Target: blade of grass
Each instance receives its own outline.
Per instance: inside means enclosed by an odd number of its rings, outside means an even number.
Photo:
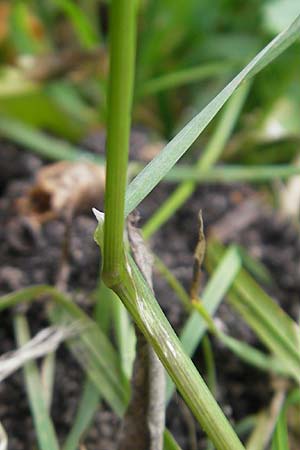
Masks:
[[[181,450],[181,449],[170,432],[166,429],[164,433],[164,450]]]
[[[273,435],[271,450],[289,450],[288,434],[288,430],[286,416],[284,410],[282,409],[277,420],[275,431]]]
[[[22,2],[13,2],[11,12],[9,16],[9,24],[10,38],[14,45],[18,53],[29,54],[34,54],[41,50],[45,50],[43,40],[41,35],[39,40],[35,38],[29,27],[30,21],[29,22],[30,13],[29,8],[27,4]]]
[[[53,390],[55,371],[55,353],[49,353],[44,359],[42,363],[40,373],[41,371],[41,382],[44,399],[47,410],[50,411],[51,407],[52,400],[53,394]]]
[[[0,134],[4,137],[10,139],[31,151],[41,156],[50,160],[67,160],[76,161],[84,159],[103,165],[106,162],[104,158],[87,151],[84,149],[62,140],[55,138],[35,129],[31,126],[11,118],[0,116]],[[166,176],[165,180],[170,182],[193,181],[198,183],[235,182],[243,181],[258,182],[266,182],[278,178],[285,179],[291,176],[300,174],[300,168],[290,165],[272,165],[270,166],[258,165],[248,167],[235,165],[235,166],[228,165],[211,168],[200,176],[197,168],[184,164],[180,164],[172,169]],[[129,165],[130,174],[134,175],[144,168],[143,164],[132,161]]]
[[[206,369],[206,376],[207,384],[214,397],[216,397],[217,393],[217,381],[216,372],[215,359],[213,350],[210,339],[206,333],[203,337],[202,342],[202,348]]]
[[[98,118],[95,110],[88,106],[74,86],[70,83],[62,81],[53,81],[47,84],[45,90],[50,97],[57,103],[66,114],[75,119],[80,123],[87,126],[91,126],[91,124],[96,123]]]
[[[228,348],[238,357],[243,361],[253,366],[265,371],[273,372],[280,375],[287,376],[289,375],[289,371],[283,366],[281,360],[273,356],[266,355],[266,354],[247,344],[236,339],[226,335],[227,334],[222,333],[219,337],[227,348]]]
[[[268,356],[255,348],[245,343],[227,335],[217,328],[211,316],[205,308],[202,302],[194,300],[192,303],[194,308],[206,322],[210,332],[216,336],[225,346],[231,350],[234,354],[247,363],[263,370],[272,371],[279,374],[287,376],[289,375],[289,371],[282,366],[282,362],[277,358],[273,356]]]
[[[184,164],[179,164],[170,170],[163,180],[174,183],[186,181],[194,182],[198,184],[217,183],[249,182],[256,183],[264,183],[276,179],[280,179],[284,180],[292,176],[300,173],[300,168],[298,167],[287,164],[283,165],[271,165],[267,166],[261,165],[246,166],[234,165],[228,165],[211,167],[207,171],[200,174],[197,168]],[[129,166],[130,173],[133,175],[141,170],[143,166],[139,163],[131,162]]]
[[[110,300],[112,301],[112,317],[113,325],[118,351],[120,358],[122,369],[129,379],[131,375],[133,363],[135,355],[135,345],[136,341],[134,328],[131,322],[128,314],[126,309],[122,303],[116,295],[111,291],[110,297],[111,296]]]
[[[146,167],[130,184],[127,190],[125,214],[127,215],[138,206],[139,203],[145,198],[170,170],[198,137],[237,88],[245,81],[252,77],[266,66],[286,49],[299,37],[300,29],[300,17],[299,15],[291,25],[274,39],[259,53],[254,58],[201,112],[186,125]]]
[[[55,0],[55,2],[60,8],[67,15],[71,22],[82,46],[87,49],[91,49],[98,45],[99,41],[97,34],[91,25],[89,19],[85,15],[83,9],[81,8],[72,1],[68,0]]]
[[[190,297],[182,285],[164,263],[157,255],[153,255],[154,257],[154,264],[156,269],[167,282],[171,288],[175,293],[187,311],[190,311],[191,309]]]
[[[73,161],[85,159],[101,164],[105,161],[99,156],[94,155],[84,150],[57,138],[50,137],[28,125],[26,125],[19,121],[5,117],[0,116],[0,131],[1,135],[12,140],[25,147],[29,150],[35,152],[43,157],[53,160],[71,160]]]
[[[95,386],[94,382],[89,381],[84,384],[83,391],[81,397],[80,402],[74,422],[71,430],[62,448],[64,450],[77,450],[79,447],[80,441],[84,433],[88,428],[91,425],[94,414],[98,407],[101,400],[99,393],[99,388]]]
[[[92,319],[88,318],[85,313],[66,296],[51,286],[43,285],[36,285],[7,295],[0,298],[0,311],[23,302],[30,302],[43,295],[50,296],[61,309],[56,309],[56,318],[57,322],[61,322],[65,318],[70,321],[78,320],[87,328],[77,339],[72,339],[73,347],[80,344],[81,354],[75,353],[78,358],[80,363],[88,363],[87,367],[84,368],[97,385],[103,396],[117,414],[122,414],[125,410],[129,395],[129,383],[122,371],[119,364],[119,360],[115,351],[108,339]],[[85,356],[85,361],[79,358]],[[62,313],[64,310],[65,316],[64,318]]]
[[[43,450],[50,450],[48,449],[59,450],[59,447],[53,424],[48,414],[47,407],[44,400],[43,388],[41,384],[39,371],[35,362],[32,361],[25,364],[24,371],[25,381],[27,393],[34,422],[40,449]],[[18,314],[14,320],[14,324],[16,337],[19,347],[24,346],[30,339],[29,328],[25,316]]]
[[[244,266],[258,281],[267,285],[271,285],[272,281],[272,277],[269,271],[264,264],[255,258],[252,257],[243,246],[238,246],[238,247],[242,260]]]
[[[274,430],[278,416],[279,415],[285,400],[285,389],[281,386],[275,393],[273,397],[269,408],[261,412],[258,416],[255,428],[253,430],[247,442],[246,446],[246,450],[264,450],[267,446],[270,440]]]
[[[99,387],[87,376],[86,380],[85,380],[82,393],[73,424],[64,444],[63,450],[75,450],[79,447],[80,440],[91,424],[94,416],[98,408],[101,401],[101,397]],[[94,314],[96,322],[102,331],[107,335],[109,329],[111,304],[109,296],[111,294],[104,284],[100,281],[96,290],[95,296],[96,304]]]
[[[260,182],[266,182],[277,178],[284,179],[288,178],[293,175],[299,173],[299,167],[286,164],[287,165],[273,165],[267,166],[263,165],[243,166],[231,166],[227,165],[220,167],[215,167],[211,169],[203,175],[204,182],[240,182],[240,181],[244,182],[248,181],[253,183]],[[179,170],[176,174],[176,176],[180,175],[185,176],[184,170],[187,170],[183,167],[178,167]],[[193,179],[196,174],[192,170],[190,177]],[[171,178],[171,171],[170,176]]]
[[[73,319],[83,321],[87,318],[84,313],[67,297],[51,286],[45,285],[38,285],[22,289],[22,290],[0,297],[0,312],[24,302],[29,302],[33,301],[42,295],[46,295],[53,299],[54,301],[68,312]],[[118,416],[122,417],[127,405],[128,394],[119,396],[120,387],[124,382],[124,378],[119,376],[119,367],[110,368],[110,376],[108,380],[111,383],[110,390],[115,391],[114,396],[107,396],[106,400]],[[93,377],[90,377],[97,389],[97,392],[104,397],[103,392],[106,386],[102,384],[103,368],[99,367],[95,364],[95,372]],[[95,349],[91,353],[91,357],[96,358],[95,352],[99,352],[99,357],[101,353],[105,361],[111,359],[110,354],[107,354],[105,348],[102,344],[102,338],[98,336],[95,342]],[[87,424],[88,417],[82,407],[80,410],[80,417],[78,417],[77,422],[84,429]],[[75,435],[64,445],[69,445],[63,450],[69,450],[74,449],[73,445],[75,442]],[[90,388],[85,389],[84,397],[90,399],[92,395]],[[116,377],[119,377],[117,383],[118,387],[116,389],[116,383],[112,380]],[[119,397],[118,403],[113,401],[114,397]],[[90,352],[89,348],[85,346],[85,351]],[[88,372],[87,367],[83,367],[84,371]],[[88,406],[93,406],[90,402]],[[128,386],[127,382],[124,387]]]
[[[249,90],[249,85],[245,84],[239,91],[235,93],[226,106],[219,122],[208,144],[198,160],[196,166],[199,176],[213,165],[219,157],[225,145],[231,134]],[[143,229],[144,237],[148,238],[164,223],[171,217],[174,213],[191,195],[196,187],[196,183],[192,181],[187,181],[180,184],[175,191],[154,214],[144,226]]]
[[[236,309],[269,349],[277,356],[288,369],[298,383],[300,380],[300,358],[298,336],[299,332],[299,328],[295,322],[260,288],[245,270],[241,270],[236,278],[228,295],[231,304]],[[208,261],[213,260],[215,264],[222,255],[222,247],[215,242],[210,242],[207,248]]]
[[[198,82],[204,79],[224,73],[232,69],[232,65],[225,62],[217,62],[213,63],[208,63],[203,65],[182,70],[158,77],[147,81],[143,83],[140,89],[138,89],[136,96],[140,98],[145,96],[152,95],[165,90],[171,89],[194,82]]]
[[[115,351],[107,338],[95,324],[92,325],[91,319],[83,318],[81,313],[82,318],[85,322],[87,326],[87,330],[82,332],[80,337],[67,342],[68,347],[74,356],[95,384],[100,387],[103,398],[109,402],[113,410],[117,413],[121,411],[123,413],[129,397],[129,386],[128,381],[125,375],[122,371],[119,360]],[[74,319],[64,308],[58,306],[50,311],[50,319],[56,324],[65,324],[72,323]]]
[[[290,450],[288,435],[288,430],[287,415],[289,407],[296,404],[300,404],[300,391],[298,387],[289,393],[280,412],[277,422],[275,431],[273,435],[272,446],[272,450]]]

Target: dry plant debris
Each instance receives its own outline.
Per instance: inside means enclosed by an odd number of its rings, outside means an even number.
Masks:
[[[48,165],[40,169],[37,174],[35,184],[23,198],[19,199],[17,205],[19,212],[29,217],[34,222],[40,224],[59,217],[68,218],[72,217],[76,213],[88,209],[99,202],[99,193],[104,192],[105,178],[105,171],[104,167],[88,162],[73,162],[63,161],[58,163]]]
[[[6,450],[7,448],[8,441],[7,439],[7,435],[1,423],[0,424],[0,450]]]
[[[77,334],[81,329],[81,325],[75,323],[67,327],[49,327],[41,331],[25,345],[19,349],[5,354],[0,357],[0,382],[1,382],[10,375],[21,367],[27,362],[33,359],[39,358],[49,353],[56,351],[59,345],[65,340]],[[1,437],[1,428],[0,430],[0,439]]]
[[[199,216],[199,224],[198,241],[195,250],[194,254],[193,275],[192,282],[190,290],[190,296],[191,300],[198,300],[199,291],[201,286],[201,270],[205,254],[206,246],[206,242],[204,232],[203,220],[202,216],[202,212],[200,209]]]

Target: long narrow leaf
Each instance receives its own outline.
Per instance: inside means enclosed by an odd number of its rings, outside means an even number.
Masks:
[[[254,76],[292,44],[300,36],[300,16],[298,16],[294,22],[274,39],[259,53],[254,58],[205,108],[186,125],[146,167],[130,184],[127,191],[126,202],[126,215],[136,208],[141,201],[145,198],[162,179],[195,141],[236,89],[245,81]]]
[[[129,383],[125,376],[122,372],[117,355],[115,350],[105,335],[89,317],[67,297],[51,286],[43,285],[38,285],[21,290],[7,295],[0,298],[0,311],[23,302],[30,302],[39,296],[44,295],[50,295],[57,305],[56,311],[52,313],[53,319],[58,323],[63,323],[76,320],[81,322],[85,329],[78,338],[72,340],[69,345],[73,347],[75,357],[81,352],[82,358],[79,362],[88,365],[85,368],[89,373],[95,384],[97,384],[102,394],[116,413],[121,415],[125,410],[129,395]]]
[[[102,358],[107,359],[110,367],[110,376],[108,382],[110,382],[109,391],[106,395],[106,399],[110,406],[114,409],[118,416],[122,416],[126,408],[128,399],[128,390],[124,391],[124,377],[120,377],[118,364],[116,362],[117,357],[114,353],[114,351],[111,347],[109,353],[105,350],[107,344],[105,336],[100,333],[95,341],[95,346],[91,352],[89,347],[85,346],[83,351],[88,351],[92,358]],[[93,323],[85,314],[64,295],[51,286],[45,285],[39,285],[26,288],[16,292],[0,297],[0,312],[6,309],[24,302],[30,302],[42,295],[48,295],[70,315],[73,319],[83,321],[87,319],[89,323]],[[99,394],[104,397],[103,392],[106,386],[102,382],[103,374],[103,370],[100,365],[94,364],[94,368],[92,380],[97,390],[98,394],[91,401],[92,393],[91,386],[86,387],[84,394],[83,405],[91,405],[100,399]],[[75,430],[71,433],[62,450],[73,450],[81,435],[88,425],[91,416],[82,407],[75,418],[79,428],[79,432]],[[173,448],[175,449],[175,441],[171,437],[169,431],[166,438],[167,442],[166,450]],[[111,366],[111,355],[114,363],[115,367]],[[109,394],[110,390],[114,392],[114,396]],[[129,383],[125,382],[125,389]],[[87,367],[83,368],[88,372]],[[118,380],[116,386],[115,379]],[[114,401],[115,397],[119,400]],[[98,357],[95,354],[99,353]],[[121,396],[120,389],[122,390]],[[179,446],[176,447],[180,450]]]
[[[206,78],[210,78],[217,75],[223,74],[233,67],[225,61],[222,62],[207,63],[203,65],[182,70],[155,78],[156,79],[151,79],[143,83],[137,93],[137,97],[143,97],[148,95],[152,95],[165,90],[176,88],[179,86],[185,85],[191,83],[199,82]]]
[[[299,327],[257,284],[245,270],[241,270],[235,280],[228,296],[233,307],[242,315],[244,319],[271,351],[281,359],[295,379],[300,382],[300,357],[298,337],[299,335]],[[208,247],[208,257],[211,258],[216,262],[222,256],[222,250],[219,244],[215,243],[211,243]]]
[[[80,403],[71,431],[68,436],[65,443],[64,442],[63,450],[76,450],[79,446],[80,440],[82,436],[87,429],[91,424],[93,417],[101,399],[99,392],[99,388],[95,386],[95,384],[89,380],[87,380],[83,388],[83,391]]]
[[[289,164],[277,165],[256,165],[247,167],[238,165],[228,165],[212,167],[200,176],[198,169],[193,166],[185,164],[181,164],[174,167],[170,171],[165,177],[165,181],[176,183],[182,181],[193,181],[199,183],[206,183],[250,181],[251,182],[264,182],[278,178],[283,179],[289,178],[290,176],[300,174],[300,168]],[[0,116],[0,134],[5,137],[13,141],[43,157],[50,160],[67,160],[76,161],[84,159],[103,165],[105,161],[101,156],[92,153],[82,148],[50,136],[36,129],[29,125],[8,117]],[[130,174],[134,175],[140,172],[145,166],[141,163],[133,162],[129,163]]]
[[[24,368],[25,382],[30,405],[40,448],[40,450],[59,450],[59,447],[52,421],[50,419],[44,399],[43,389],[41,384],[40,375],[36,363],[32,361],[26,363]],[[20,347],[28,342],[30,338],[28,326],[26,319],[23,315],[19,315],[14,319],[15,330],[18,344]]]
[[[23,123],[17,120],[1,116],[0,117],[0,134],[5,137],[12,140],[45,158],[53,160],[71,160],[73,161],[85,159],[102,164],[104,163],[102,158],[64,141],[60,139],[51,137],[29,125]]]
[[[83,389],[74,421],[71,429],[67,437],[62,450],[77,450],[83,435],[91,424],[94,416],[98,408],[101,401],[101,396],[100,394],[101,390],[89,376],[87,376],[83,386]],[[109,327],[109,322],[111,306],[111,299],[107,298],[108,290],[104,284],[100,281],[95,293],[96,301],[94,316],[95,320],[102,331],[107,334]]]

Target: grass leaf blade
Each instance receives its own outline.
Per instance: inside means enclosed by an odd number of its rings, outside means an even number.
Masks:
[[[27,393],[29,400],[38,440],[40,448],[40,450],[59,450],[59,448],[53,425],[48,413],[46,405],[44,400],[44,396],[39,373],[36,363],[32,361],[25,363],[24,369],[25,381]],[[16,335],[18,344],[20,347],[28,342],[30,338],[28,326],[26,318],[22,315],[18,315],[14,321]]]
[[[245,81],[249,79],[261,70],[278,56],[296,40],[300,33],[300,16],[298,16],[294,22],[274,39],[260,52],[251,61],[213,100],[181,130],[163,149],[130,184],[127,190],[125,212],[126,216],[137,207],[140,202],[147,196],[177,162],[193,143],[239,86]]]

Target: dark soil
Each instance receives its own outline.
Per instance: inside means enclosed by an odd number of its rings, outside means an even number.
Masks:
[[[248,186],[241,185],[219,186],[199,187],[187,203],[151,240],[151,247],[159,255],[185,287],[190,287],[192,271],[193,253],[197,240],[197,224],[198,210],[202,209],[206,232],[222,230],[224,242],[239,242],[255,257],[264,263],[271,273],[274,282],[267,289],[293,317],[299,316],[300,278],[300,240],[296,230],[264,205],[263,198]],[[1,240],[0,291],[1,295],[26,286],[39,283],[53,284],[57,282],[65,225],[62,220],[54,220],[45,224],[39,229],[32,227],[29,221],[17,214],[15,202],[32,184],[36,172],[45,162],[38,157],[7,142],[0,142],[0,158],[3,164],[0,173],[0,236]],[[235,422],[259,410],[270,403],[272,392],[271,381],[267,375],[244,364],[214,341],[218,381],[218,399],[229,418]],[[77,215],[72,224],[69,264],[70,270],[67,289],[88,312],[92,309],[91,293],[96,287],[99,264],[99,251],[92,238],[96,223],[92,213]],[[9,435],[9,450],[26,450],[36,448],[36,439],[23,383],[22,374],[18,372],[0,384],[0,420]],[[80,395],[84,378],[81,369],[67,350],[62,346],[58,352],[52,414],[59,438],[63,441],[72,423]],[[114,450],[119,421],[106,405],[102,403],[85,441],[86,448],[90,450]],[[195,425],[194,420],[176,394],[167,411],[167,424],[183,449],[191,449],[191,431]],[[155,291],[162,307],[177,331],[185,318],[183,307],[160,275],[155,274],[154,281]],[[230,330],[231,334],[257,345],[256,338],[224,302],[217,313],[219,317]],[[0,355],[16,347],[12,326],[12,310],[1,314],[0,345]],[[153,192],[140,208],[142,224],[174,188],[163,184]],[[27,312],[33,334],[47,325],[43,302],[39,302],[29,308]],[[253,201],[257,202],[256,214],[251,214],[244,224],[237,224],[240,208],[247,208]],[[204,376],[202,352],[200,348],[193,359]],[[140,133],[133,141],[133,154],[144,139]],[[99,148],[89,142],[89,147],[98,152]],[[196,425],[197,440],[202,436]]]

